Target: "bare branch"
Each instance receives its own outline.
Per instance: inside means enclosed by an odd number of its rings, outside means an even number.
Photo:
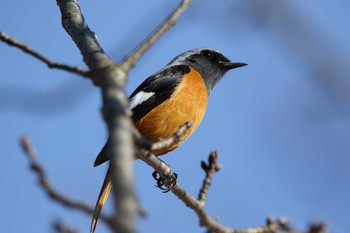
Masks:
[[[79,49],[83,57],[84,61],[88,66],[92,72],[102,68],[108,66],[113,63],[104,52],[98,43],[97,38],[94,32],[90,30],[82,14],[79,4],[77,0],[56,0],[57,4],[61,10],[62,18],[62,24],[64,28],[71,37]]]
[[[103,115],[108,127],[110,143],[108,145],[108,150],[111,160],[110,164],[113,189],[113,194],[115,202],[115,215],[113,223],[113,228],[115,232],[132,233],[136,231],[136,219],[139,214],[140,208],[138,204],[134,187],[133,176],[133,169],[134,147],[132,135],[132,122],[130,118],[130,112],[128,109],[128,99],[125,93],[125,85],[127,77],[127,72],[120,66],[114,63],[103,51],[98,42],[94,32],[92,32],[86,23],[77,0],[56,0],[57,4],[61,10],[62,18],[62,25],[76,44],[80,51],[86,64],[90,68],[93,80],[96,84],[100,85],[102,89],[103,105],[102,109]]]
[[[183,134],[192,126],[192,122],[190,121],[189,121],[180,126],[178,130],[171,136],[165,139],[159,140],[159,141],[152,144],[151,148],[151,152],[157,154],[158,151],[162,151],[165,149],[170,147],[174,144],[178,142]]]
[[[221,169],[221,165],[217,164],[217,160],[218,156],[216,151],[214,151],[209,155],[208,164],[203,161],[201,162],[201,166],[204,171],[205,171],[206,175],[204,180],[203,181],[202,186],[198,195],[198,201],[205,205],[205,203],[208,191],[211,184],[213,175]]]
[[[217,224],[217,222],[210,218],[205,212],[202,204],[195,199],[194,197],[190,195],[177,183],[177,184],[171,187],[168,187],[173,193],[189,207],[195,211],[200,218],[200,222],[202,226],[206,226],[210,228],[215,228],[214,231],[217,232],[230,232],[231,230],[230,228]],[[173,173],[170,167],[168,166],[162,161],[152,154],[146,151],[138,153],[138,158],[142,159],[145,162],[156,170],[162,177],[166,177],[170,174]],[[215,227],[211,226],[215,224]]]
[[[201,226],[209,228],[212,232],[219,233],[273,233],[273,230],[282,227],[286,224],[284,219],[273,222],[272,219],[268,226],[251,228],[250,229],[238,230],[223,225],[218,222],[217,219],[210,217],[206,212],[204,208],[204,203],[208,187],[210,186],[206,182],[203,186],[198,200],[189,194],[177,183],[173,186],[164,183],[184,204],[195,211],[198,217]],[[166,177],[170,174],[174,173],[169,166],[155,156],[149,152],[141,149],[138,153],[137,157],[145,162],[156,170],[162,177]],[[216,164],[217,154],[216,152],[212,152],[209,158],[209,165],[210,166],[206,165],[205,170],[209,173],[213,173],[211,174],[206,174],[206,179],[210,179],[213,174],[220,169],[220,167]]]
[[[30,139],[26,136],[22,136],[20,139],[20,143],[23,149],[29,160],[31,169],[35,172],[38,178],[39,183],[44,190],[48,195],[51,198],[61,204],[67,207],[81,210],[90,216],[93,212],[93,208],[89,204],[78,201],[66,196],[62,194],[57,190],[53,187],[43,167],[36,158],[36,154],[31,144]],[[106,222],[112,221],[107,217],[103,215],[101,219]]]
[[[181,125],[176,132],[169,137],[167,138],[161,139],[156,142],[151,142],[144,136],[135,128],[133,133],[135,142],[138,147],[150,151],[151,153],[158,154],[159,151],[163,151],[175,144],[180,140],[182,135],[192,126],[192,122],[188,121]]]
[[[158,141],[154,142],[149,141],[146,137],[139,132],[137,128],[133,127],[133,134],[136,145],[140,149],[144,149],[152,153],[157,154],[156,152],[165,150],[170,147],[181,139],[181,137],[192,125],[192,123],[193,122],[189,121],[179,126],[178,130],[176,131],[171,135],[167,138],[159,139]]]
[[[173,11],[169,17],[165,19],[163,23],[158,26],[137,48],[127,57],[124,59],[123,64],[122,64],[125,70],[130,70],[144,53],[158,40],[160,39],[162,35],[166,32],[175,24],[179,17],[180,17],[190,4],[192,0],[182,0],[182,1],[177,8]]]
[[[0,32],[0,40],[8,44],[8,45],[16,47],[20,49],[24,52],[36,58],[45,63],[46,63],[49,68],[54,68],[63,70],[76,74],[80,75],[84,77],[90,77],[90,72],[86,71],[79,67],[73,67],[53,61],[49,59],[35,51],[27,45],[23,43],[22,43],[3,32]]]

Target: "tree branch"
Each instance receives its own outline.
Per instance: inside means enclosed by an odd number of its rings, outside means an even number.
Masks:
[[[110,155],[111,160],[110,164],[113,187],[113,194],[115,202],[115,217],[113,223],[114,232],[132,233],[136,231],[136,219],[139,213],[139,208],[135,192],[133,180],[133,166],[134,148],[132,136],[132,124],[128,107],[128,99],[125,93],[125,85],[127,77],[127,71],[120,66],[114,63],[103,51],[98,42],[94,32],[92,32],[86,23],[77,0],[57,0],[57,4],[61,10],[62,18],[62,25],[76,44],[83,56],[85,62],[91,70],[93,81],[102,88],[103,105],[102,109],[103,115],[108,127],[110,142],[107,150]]]
[[[180,126],[176,132],[174,134],[167,138],[160,140],[159,141],[152,144],[151,148],[151,152],[157,154],[158,151],[162,151],[167,148],[168,148],[179,141],[182,135],[192,126],[192,122],[190,121],[189,121]]]
[[[284,219],[273,222],[271,219],[270,223],[266,226],[262,227],[257,227],[241,230],[237,230],[221,224],[214,218],[210,217],[206,212],[204,208],[206,195],[210,184],[211,183],[212,175],[221,168],[216,163],[217,157],[217,153],[213,152],[209,157],[209,165],[205,165],[206,176],[203,183],[198,200],[189,194],[181,187],[179,182],[172,186],[165,183],[165,184],[185,205],[194,210],[198,217],[201,226],[206,227],[212,231],[216,233],[272,233],[276,230],[280,228],[284,228],[286,226],[286,222]],[[162,161],[155,156],[149,152],[144,150],[139,150],[137,157],[145,162],[156,170],[162,177],[166,177],[170,174],[174,173],[171,168]]]
[[[169,137],[167,138],[161,139],[156,142],[151,142],[144,136],[135,128],[133,134],[135,142],[138,147],[146,150],[152,152],[150,153],[158,154],[159,151],[163,151],[178,142],[183,134],[192,126],[192,122],[188,121],[181,125],[176,132]]]
[[[206,226],[218,233],[221,232],[231,232],[232,229],[221,225],[207,215],[204,210],[204,205],[188,193],[177,183],[173,186],[167,186],[172,192],[190,208],[194,210],[197,214],[200,220],[200,224],[203,226]],[[138,158],[139,158],[155,169],[162,177],[167,177],[168,175],[173,173],[170,167],[168,166],[162,161],[152,154],[146,151],[140,151],[138,154]]]
[[[199,192],[198,197],[198,201],[205,205],[206,198],[211,184],[213,175],[221,169],[221,165],[217,164],[217,161],[218,155],[216,151],[214,151],[209,155],[208,164],[203,161],[201,161],[201,166],[203,170],[204,170],[206,174],[205,178],[202,183],[202,186]]]
[[[0,32],[0,40],[8,44],[8,45],[13,46],[18,48],[24,52],[32,56],[45,63],[50,68],[54,68],[63,70],[76,74],[80,75],[84,77],[90,77],[90,72],[86,71],[79,67],[73,67],[53,61],[49,59],[35,51],[27,45],[23,43],[22,43],[3,32]]]
[[[94,32],[90,30],[82,14],[79,4],[77,0],[55,0],[60,9],[62,17],[62,25],[63,27],[71,37],[79,49],[83,57],[84,61],[92,71],[96,71],[113,63],[104,52],[98,43],[97,38]]]
[[[124,69],[127,70],[131,69],[140,58],[156,41],[160,39],[162,35],[166,32],[176,23],[178,19],[188,7],[190,4],[192,0],[182,0],[182,1],[176,9],[172,12],[168,18],[167,18],[142,42],[130,55],[126,57],[122,63]]]
[[[40,186],[42,187],[49,197],[61,204],[67,207],[72,208],[78,209],[88,214],[90,217],[94,210],[89,204],[74,200],[62,194],[57,190],[53,187],[43,167],[36,158],[37,157],[34,149],[31,144],[30,139],[26,136],[22,136],[20,139],[20,143],[24,152],[27,156],[29,160],[31,169],[35,172],[39,181]],[[109,222],[112,220],[104,215],[100,217],[104,222]]]

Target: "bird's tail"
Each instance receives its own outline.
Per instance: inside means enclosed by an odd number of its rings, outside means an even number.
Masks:
[[[101,211],[110,193],[112,186],[110,170],[110,168],[109,167],[103,183],[98,199],[96,203],[95,207],[91,224],[90,232],[93,233],[95,231],[98,221]]]

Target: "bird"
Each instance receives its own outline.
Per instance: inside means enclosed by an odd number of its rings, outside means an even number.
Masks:
[[[150,142],[154,142],[169,137],[175,133],[180,126],[187,122],[191,122],[191,127],[181,135],[179,140],[169,147],[155,153],[156,157],[165,154],[175,149],[183,143],[197,128],[201,122],[205,114],[208,102],[208,98],[214,87],[221,79],[227,71],[240,67],[246,66],[248,64],[237,62],[232,62],[219,51],[209,48],[195,48],[180,54],[173,59],[163,68],[142,82],[129,97],[129,107],[132,112],[132,120],[139,132],[145,136]],[[91,233],[95,232],[99,216],[112,188],[110,169],[108,169],[94,211],[91,226]],[[94,163],[95,167],[109,160],[107,151],[108,139],[107,142],[97,157]]]

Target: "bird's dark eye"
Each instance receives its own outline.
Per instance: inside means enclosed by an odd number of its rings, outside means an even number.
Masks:
[[[207,58],[212,59],[213,57],[213,53],[211,51],[207,50],[204,50],[201,52],[202,56],[203,56]]]

